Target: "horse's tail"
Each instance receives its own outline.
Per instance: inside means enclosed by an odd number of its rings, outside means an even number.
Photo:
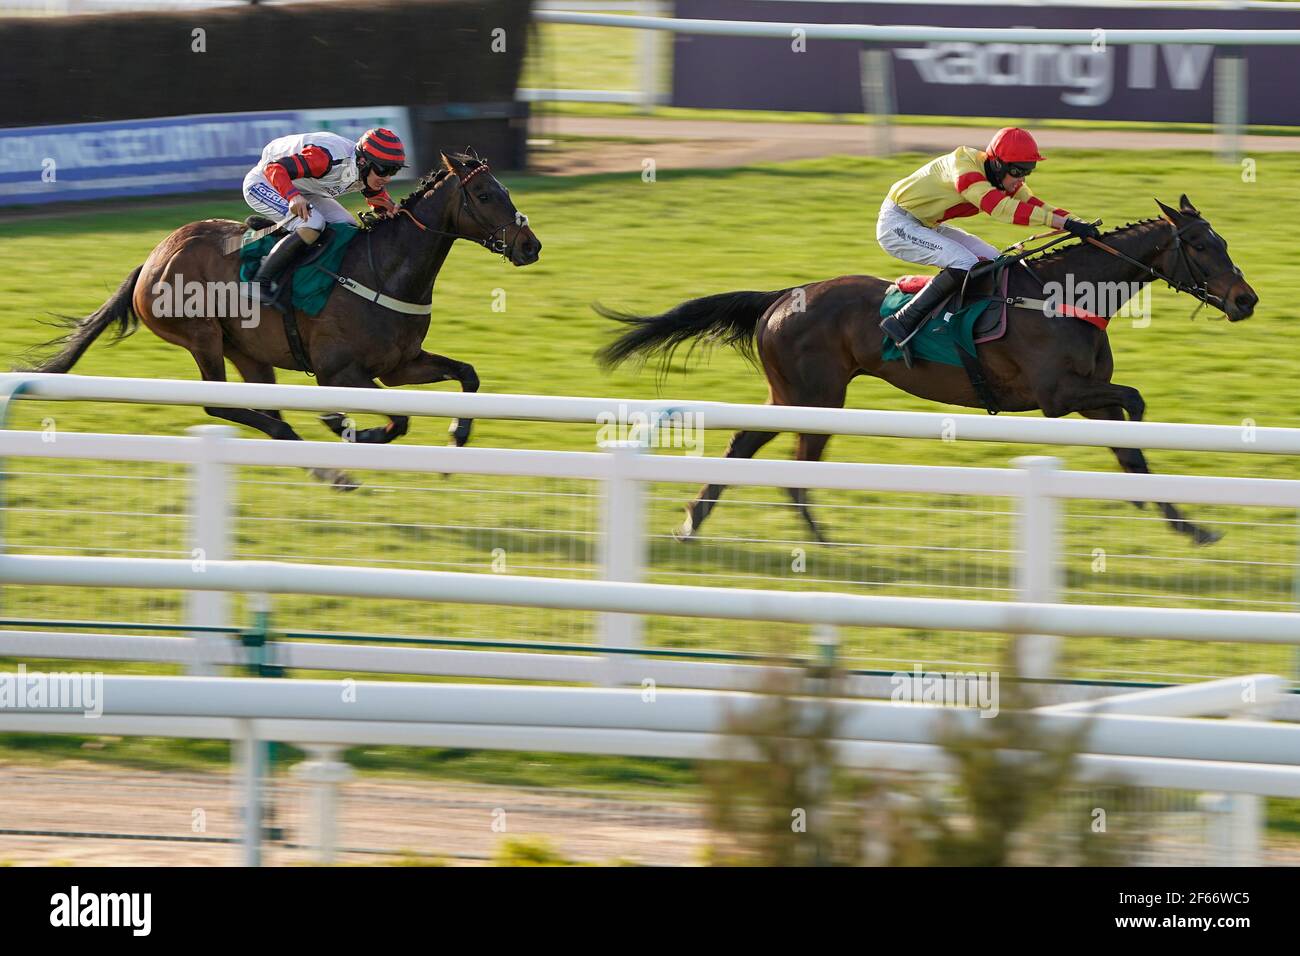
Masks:
[[[135,287],[144,265],[134,270],[121,284],[117,290],[96,312],[85,318],[57,316],[55,324],[68,329],[65,334],[35,347],[24,355],[24,371],[63,373],[71,369],[90,345],[112,324],[118,324],[111,342],[115,342],[133,333],[139,325],[139,317],[133,312],[132,301]],[[53,355],[44,354],[55,347],[59,350]]]
[[[788,293],[789,289],[768,292],[740,291],[720,294],[689,300],[660,315],[644,316],[613,311],[596,304],[594,308],[600,315],[632,327],[597,353],[597,360],[606,368],[615,367],[634,357],[644,361],[653,355],[661,358],[662,368],[666,370],[676,349],[687,341],[703,338],[709,345],[720,344],[736,347],[747,359],[754,362],[754,335],[758,321],[771,305]]]

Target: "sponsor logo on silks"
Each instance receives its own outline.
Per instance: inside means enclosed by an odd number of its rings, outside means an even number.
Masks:
[[[50,925],[56,927],[130,927],[134,936],[148,936],[151,931],[151,893],[81,893],[77,885],[73,885],[69,893],[56,893],[51,898]]]
[[[288,208],[288,203],[279,193],[269,186],[259,183],[253,186],[250,191],[254,193],[258,198],[282,212],[287,212]]]

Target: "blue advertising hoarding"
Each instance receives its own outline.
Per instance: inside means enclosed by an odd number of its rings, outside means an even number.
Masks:
[[[410,152],[412,141],[408,110],[400,106],[169,117],[115,122],[0,129],[0,206],[231,189],[236,191],[268,142],[283,135],[327,129],[353,139],[374,125],[393,129],[408,145],[409,161],[413,170],[421,169]]]

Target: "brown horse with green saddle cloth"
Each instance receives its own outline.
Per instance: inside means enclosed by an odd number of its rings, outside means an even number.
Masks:
[[[279,309],[264,305],[251,321],[238,306],[253,303],[246,282],[241,283],[239,250],[246,224],[228,220],[206,220],[185,225],[166,237],[97,312],[87,317],[68,319],[69,333],[52,343],[59,351],[33,365],[34,371],[67,373],[97,337],[115,324],[117,338],[132,333],[141,321],[162,339],[190,351],[205,381],[225,381],[228,358],[247,382],[274,383],[276,368],[314,372],[319,384],[365,388],[457,381],[465,391],[477,391],[480,382],[472,365],[423,350],[430,323],[433,285],[455,240],[468,239],[522,267],[538,260],[541,244],[485,162],[469,154],[442,155],[442,165],[419,182],[390,218],[368,219],[328,273],[327,290],[317,313],[296,313],[285,301]],[[207,407],[208,414],[260,430],[275,439],[301,439],[277,410]],[[321,417],[333,432],[355,442],[385,443],[404,435],[409,423],[404,416],[391,417],[387,425],[352,432],[341,412]],[[176,312],[178,286],[203,288],[231,287],[237,303],[216,294],[209,305]],[[462,446],[470,435],[470,419],[452,422],[453,442]],[[317,475],[344,489],[356,484],[339,472]]]
[[[984,295],[981,321],[994,304],[1007,311],[1004,333],[972,347],[982,390],[960,358],[967,350],[957,346],[955,365],[920,354],[913,368],[891,358],[879,327],[882,305],[896,285],[872,276],[845,276],[781,290],[728,292],[687,301],[660,315],[644,316],[596,309],[630,327],[598,354],[605,366],[658,355],[666,367],[677,347],[698,338],[733,346],[760,362],[769,382],[770,404],[843,407],[849,382],[860,375],[872,375],[921,398],[948,404],[1018,412],[1038,409],[1051,418],[1073,413],[1101,420],[1142,420],[1146,404],[1136,388],[1112,383],[1113,359],[1105,325],[1122,303],[1096,310],[1055,299],[1049,288],[1090,288],[1120,284],[1136,290],[1160,280],[1239,321],[1251,315],[1259,299],[1227,253],[1227,244],[1183,195],[1178,210],[1158,202],[1163,216],[1126,225],[1094,239],[1068,244],[1040,255],[1021,254],[983,277],[968,281],[967,302]],[[700,490],[676,535],[685,540],[696,534],[725,487],[711,483]],[[777,435],[772,431],[739,431],[732,437],[727,457],[749,458]],[[1188,521],[1173,504],[1157,505],[1173,529],[1202,544],[1221,536]],[[797,460],[820,460],[830,436],[801,433],[797,443]],[[1116,459],[1127,472],[1148,473],[1146,458],[1139,449],[1115,448]],[[789,493],[816,539],[825,539],[809,508],[806,489],[791,489]],[[991,276],[996,271],[1007,280],[994,288]],[[947,348],[965,338],[948,332]],[[979,323],[972,319],[971,338],[978,338]]]

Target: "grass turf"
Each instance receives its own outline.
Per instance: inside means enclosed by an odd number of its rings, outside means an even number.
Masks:
[[[516,176],[507,183],[546,246],[540,264],[517,271],[470,245],[454,249],[435,292],[428,348],[475,364],[488,391],[763,401],[763,376],[725,351],[657,387],[652,373],[599,373],[590,356],[612,331],[588,306],[595,300],[640,311],[660,311],[684,299],[730,289],[780,287],[842,273],[896,274],[909,269],[889,259],[873,242],[875,211],[886,188],[924,157],[835,158],[730,170],[659,170],[656,183],[642,182],[640,171],[565,179]],[[1194,303],[1157,289],[1150,327],[1112,326],[1118,381],[1142,388],[1153,420],[1300,425],[1300,395],[1281,322],[1297,290],[1281,220],[1300,158],[1264,156],[1253,183],[1202,154],[1075,152],[1057,155],[1034,184],[1049,201],[1113,224],[1154,215],[1153,195],[1172,203],[1186,190],[1230,243],[1232,254],[1263,299],[1256,317],[1242,325],[1188,318]],[[363,473],[365,489],[341,496],[290,470],[242,470],[234,545],[239,556],[487,571],[504,559],[504,572],[588,576],[596,573],[597,489],[585,483]],[[812,545],[778,489],[733,489],[705,528],[710,539],[691,549],[664,535],[695,489],[659,486],[652,490],[650,579],[908,595],[1004,597],[1012,586],[1012,505],[1004,499],[823,493],[814,497],[836,544]],[[1213,549],[1193,550],[1152,518],[1127,506],[1079,503],[1067,509],[1066,559],[1070,600],[1281,609],[1294,606],[1295,516],[1256,509],[1192,508],[1197,517],[1229,532]],[[0,222],[0,354],[13,357],[50,334],[35,321],[44,313],[88,314],[170,229],[193,219],[246,214],[238,197]],[[17,460],[8,463],[6,537],[11,549],[39,553],[189,555],[183,531],[188,485],[179,468]],[[590,642],[595,622],[583,613],[284,597],[275,603],[279,626],[429,635]],[[1152,678],[1291,671],[1289,648],[1089,640],[1069,642],[1064,666],[1072,676]],[[836,438],[827,455],[833,460],[1000,466],[1020,454],[1053,453],[1075,469],[1114,470],[1107,450]],[[8,587],[2,595],[7,616],[179,621],[182,595]],[[994,663],[1001,636],[845,630],[845,656],[859,667],[910,668],[913,662]],[[11,421],[16,428],[170,434],[209,420],[200,409],[20,402]],[[649,620],[647,640],[656,645],[785,652],[808,650],[808,628],[780,625],[746,627],[662,617]],[[75,371],[86,374],[197,378],[190,356],[143,330],[116,347],[95,344]],[[474,436],[476,446],[592,450],[594,427],[483,421]],[[1155,453],[1152,466],[1166,472],[1293,477],[1291,460],[1261,456]],[[854,384],[850,406],[934,410],[872,378]],[[406,442],[443,442],[445,422],[417,419]],[[1003,245],[1023,233],[983,221],[980,234]],[[288,413],[305,437],[329,438],[307,415]],[[793,442],[784,435],[760,456],[787,458]],[[722,454],[727,435],[710,431],[704,453]],[[166,669],[124,662],[103,669],[146,672]],[[306,376],[283,373],[280,381],[306,383]]]

